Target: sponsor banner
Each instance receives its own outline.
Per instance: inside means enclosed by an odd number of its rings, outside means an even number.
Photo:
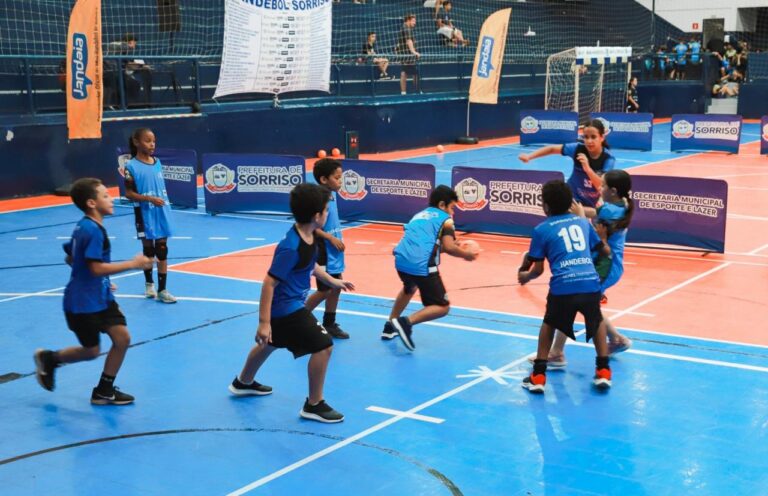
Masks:
[[[469,101],[473,103],[496,104],[498,99],[498,85],[501,73],[507,36],[508,26],[511,14],[511,7],[496,12],[487,18],[481,29],[478,46],[475,57],[469,92]]]
[[[742,126],[742,117],[738,115],[708,114],[677,114],[672,116],[671,131],[671,150],[712,150],[738,153]]]
[[[237,93],[267,93],[276,94],[298,91],[329,91],[331,58],[332,16],[332,0],[224,0],[224,30],[221,68],[214,98]]]
[[[680,245],[701,248],[724,253],[728,187],[726,181],[720,180],[678,177],[634,175],[632,193],[635,209],[627,238],[630,242]]]
[[[362,220],[407,223],[415,213],[427,207],[430,193],[435,186],[435,166],[428,164],[359,160],[348,160],[343,160],[342,186],[337,195],[340,218],[347,220]]]
[[[761,120],[761,125],[760,129],[761,133],[761,154],[768,154],[768,116],[763,116]]]
[[[101,8],[101,0],[76,0],[70,15],[66,47],[66,92],[68,139],[101,138],[103,86],[102,73]]]
[[[498,233],[530,236],[534,227],[543,221],[545,217],[541,201],[541,188],[547,182],[554,179],[564,180],[561,172],[544,171],[492,169],[465,167],[454,167],[452,173],[452,185],[459,199],[454,214],[454,220],[458,229],[469,231]]]
[[[195,150],[179,149],[168,149],[160,148],[155,150],[155,157],[160,160],[167,192],[171,205],[190,208],[197,208],[197,156]],[[119,178],[118,183],[120,196],[125,198],[124,169],[125,164],[130,159],[129,150],[120,146],[117,150],[117,170]]]
[[[520,114],[520,145],[548,143],[547,144],[562,144],[578,141],[578,114],[574,112],[535,110],[522,110]]]
[[[590,65],[614,63],[627,63],[632,57],[632,47],[575,47],[576,57],[576,65]]]
[[[262,154],[204,154],[202,158],[202,168],[204,179],[204,191],[206,210],[211,213],[241,211],[290,212],[289,201],[289,194],[293,187],[303,182],[305,177],[305,158],[298,156],[293,156]]]
[[[602,121],[606,130],[605,137],[611,148],[618,148],[648,150],[652,150],[653,126],[653,114],[649,113],[633,113],[604,112],[591,114],[591,119],[598,119]]]

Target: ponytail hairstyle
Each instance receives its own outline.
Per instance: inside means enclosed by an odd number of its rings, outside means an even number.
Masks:
[[[605,138],[606,132],[604,122],[600,119],[592,119],[583,126],[584,128],[591,127],[595,128],[603,139],[603,145],[602,143],[603,148],[609,149],[611,147]]]
[[[623,230],[629,228],[634,211],[634,204],[630,194],[632,185],[631,177],[626,171],[615,169],[604,174],[602,178],[605,185],[609,188],[614,188],[618,196],[623,199],[626,206],[626,212],[623,218],[617,221],[613,225],[612,232]]]
[[[138,152],[137,146],[135,145],[134,140],[138,141],[145,132],[151,132],[151,129],[145,127],[141,127],[135,129],[131,134],[129,138],[129,146],[130,154],[131,158],[135,157]]]

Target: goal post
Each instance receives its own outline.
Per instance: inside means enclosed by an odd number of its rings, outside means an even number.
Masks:
[[[625,110],[628,84],[631,72],[631,47],[576,47],[553,54],[547,57],[545,87],[545,109],[573,111],[579,113],[579,122],[583,124],[592,112],[621,112]]]

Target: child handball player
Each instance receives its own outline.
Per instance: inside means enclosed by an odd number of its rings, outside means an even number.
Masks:
[[[453,210],[459,198],[453,189],[444,185],[439,185],[431,193],[428,208],[416,214],[404,227],[404,235],[394,249],[395,267],[403,285],[395,300],[389,316],[389,320],[384,327],[381,338],[387,340],[399,335],[407,349],[413,351],[415,346],[412,336],[413,325],[441,318],[449,313],[450,305],[444,285],[438,269],[442,252],[471,262],[479,256],[479,246],[474,242],[460,243],[456,241],[453,220]],[[408,316],[401,316],[417,289],[420,291],[423,308]]]

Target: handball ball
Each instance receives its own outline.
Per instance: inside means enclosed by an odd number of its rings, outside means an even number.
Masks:
[[[339,157],[341,154],[340,150],[337,148],[333,148],[331,151],[332,158],[333,157]]]
[[[437,145],[436,149],[438,153],[442,153],[444,150],[444,149],[443,145]]]
[[[326,151],[321,149],[322,150],[318,150],[317,155],[317,157],[323,159],[321,158],[326,158],[327,155]]]
[[[460,241],[460,246],[464,249],[476,254],[480,252],[481,250],[479,243],[473,240],[469,239]]]

